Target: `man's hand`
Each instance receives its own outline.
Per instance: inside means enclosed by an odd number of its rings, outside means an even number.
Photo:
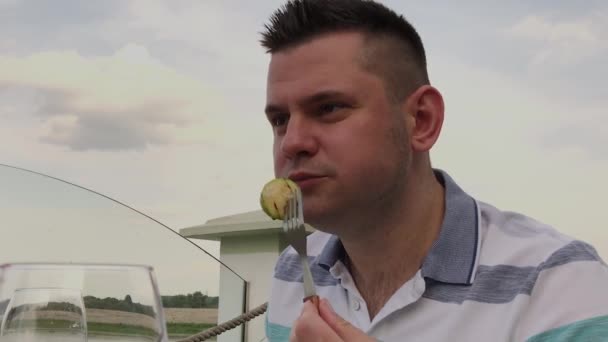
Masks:
[[[376,341],[342,318],[335,313],[326,299],[320,299],[318,311],[310,301],[305,302],[300,316],[295,322],[290,335],[290,342],[305,342],[309,341],[320,342],[369,342]]]

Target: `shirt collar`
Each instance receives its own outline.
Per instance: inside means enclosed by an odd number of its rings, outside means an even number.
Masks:
[[[477,263],[480,240],[478,210],[476,201],[462,190],[445,171],[435,169],[435,175],[442,183],[445,189],[445,209],[443,222],[439,236],[432,246],[423,263],[421,271],[423,277],[446,283],[463,284],[471,284],[473,280]],[[344,247],[337,236],[331,235],[315,262],[328,271],[338,260],[343,260],[345,253]]]
[[[477,203],[473,198],[464,192],[446,172],[439,170],[435,170],[436,177],[443,183],[445,190],[445,205],[444,218],[439,236],[432,246],[422,265],[422,276],[446,283],[465,284],[471,284],[473,280],[478,257],[478,246],[480,241],[478,212]]]

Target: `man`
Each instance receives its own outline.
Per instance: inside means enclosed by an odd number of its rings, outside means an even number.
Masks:
[[[414,28],[400,16],[378,3],[360,0],[293,0],[274,13],[261,41],[271,55],[268,73],[266,114],[274,132],[274,159],[276,176],[293,178],[303,190],[305,220],[318,230],[308,238],[308,255],[321,304],[302,303],[303,295],[301,265],[292,247],[282,252],[275,269],[267,318],[267,336],[270,341],[582,341],[608,340],[608,269],[590,245],[570,238],[524,215],[503,211],[467,195],[446,172],[432,167],[429,154],[440,133],[445,112],[441,93],[429,83],[423,45]]]

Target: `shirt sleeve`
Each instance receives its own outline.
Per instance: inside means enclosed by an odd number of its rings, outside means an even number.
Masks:
[[[549,342],[608,341],[608,267],[593,248],[586,244],[579,243],[575,249],[571,249],[567,254],[553,254],[544,263],[539,266],[538,278],[529,298],[529,302],[525,311],[520,317],[519,323],[515,332],[514,341],[539,342]]]

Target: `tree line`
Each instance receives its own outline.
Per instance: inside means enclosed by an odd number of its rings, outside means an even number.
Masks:
[[[154,310],[151,306],[133,302],[130,295],[126,295],[124,299],[121,300],[116,298],[110,297],[103,298],[103,299],[92,296],[87,296],[83,297],[85,308],[90,309],[100,309],[121,311],[128,312],[138,313],[147,315],[151,316],[155,316]]]
[[[123,299],[113,298],[114,297],[99,298],[92,296],[87,296],[83,297],[85,308],[101,309],[122,311],[153,315],[153,311],[152,307],[138,303],[134,303],[130,295],[126,295]],[[164,308],[218,308],[219,301],[219,297],[215,296],[208,296],[199,291],[187,294],[171,295],[161,296],[162,304]],[[74,305],[67,303],[59,303],[53,302],[41,307],[37,305],[36,309],[41,310],[52,310],[77,311],[78,309],[71,307]],[[5,311],[9,301],[0,301],[0,313]],[[18,311],[32,309],[34,308],[26,305],[17,309]]]
[[[163,307],[168,308],[218,308],[219,301],[219,297],[208,296],[204,294],[197,290],[196,292],[184,295],[161,296],[162,302]]]

